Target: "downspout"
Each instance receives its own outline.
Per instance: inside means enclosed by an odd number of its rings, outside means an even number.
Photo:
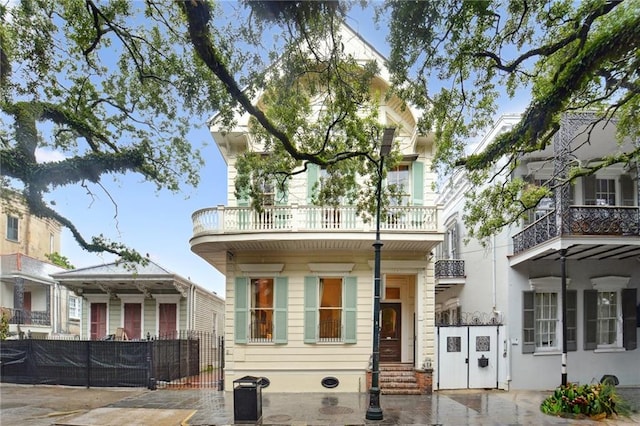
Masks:
[[[194,326],[195,320],[195,287],[192,283],[189,288],[188,312],[186,330],[192,330]]]
[[[53,285],[53,298],[52,321],[52,334],[59,333],[60,331],[60,305],[59,307],[60,302],[59,287],[57,281]]]
[[[495,234],[492,237],[492,304],[492,308],[494,316],[498,315],[497,306],[497,283],[496,264],[497,260],[496,257],[496,243]]]

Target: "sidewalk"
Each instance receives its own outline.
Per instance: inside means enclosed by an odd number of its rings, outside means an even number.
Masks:
[[[264,392],[262,396],[262,425],[394,425],[398,424],[431,425],[552,425],[559,424],[592,425],[619,425],[640,423],[638,412],[630,419],[623,418],[598,422],[587,420],[571,420],[544,415],[539,410],[539,404],[549,392],[517,391],[506,392],[498,391],[465,390],[461,391],[439,391],[432,395],[410,396],[381,395],[381,403],[384,418],[380,421],[365,420],[368,401],[367,393],[303,393],[289,394]],[[221,392],[209,389],[197,390],[167,390],[82,388],[1,384],[0,424],[37,426],[54,425],[82,426],[131,425],[228,425],[234,423],[233,392]],[[621,393],[635,403],[636,411],[640,406],[640,389],[620,389]]]

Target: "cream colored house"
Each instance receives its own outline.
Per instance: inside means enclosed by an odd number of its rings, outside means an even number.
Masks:
[[[192,214],[194,232],[190,242],[193,251],[211,264],[226,277],[225,368],[225,388],[231,391],[233,381],[247,375],[264,377],[269,384],[265,392],[321,392],[331,388],[337,392],[366,392],[372,351],[372,321],[374,286],[374,259],[375,223],[366,223],[356,214],[354,206],[325,207],[311,204],[312,191],[323,171],[311,165],[306,173],[294,176],[289,183],[287,195],[258,213],[237,200],[234,195],[235,164],[238,156],[248,150],[261,151],[247,132],[248,116],[242,116],[232,132],[225,132],[212,120],[211,133],[227,165],[227,205],[202,209]],[[442,239],[439,211],[430,188],[435,177],[430,170],[434,149],[432,137],[417,132],[418,111],[401,108],[402,102],[393,97],[388,101],[381,100],[379,119],[384,126],[396,128],[395,137],[404,157],[402,163],[388,174],[387,179],[404,186],[407,201],[406,205],[391,207],[381,221],[382,256],[381,329],[380,359],[382,367],[404,367],[424,382],[424,368],[434,360],[434,279],[430,253]],[[342,38],[345,48],[360,59],[378,61],[382,71],[371,89],[385,93],[389,86],[383,56],[346,26]],[[382,383],[382,392],[390,393],[392,386]],[[418,383],[423,392],[430,386]]]

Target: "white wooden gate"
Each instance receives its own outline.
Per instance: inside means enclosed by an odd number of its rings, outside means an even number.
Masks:
[[[504,325],[489,324],[491,325],[474,325],[438,326],[438,351],[436,385],[437,389],[455,389],[478,388],[493,389],[498,387],[499,378],[498,373],[502,363],[507,361],[503,355]]]

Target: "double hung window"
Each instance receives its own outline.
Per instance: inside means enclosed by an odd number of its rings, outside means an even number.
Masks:
[[[235,301],[234,314],[234,331],[236,343],[271,343],[282,344],[287,343],[287,315],[288,293],[288,278],[279,276],[264,276],[262,277],[237,277],[235,281],[234,294]]]
[[[536,348],[545,349],[554,349],[558,348],[557,330],[558,328],[558,293],[535,293],[535,340]]]
[[[305,278],[304,291],[304,343],[331,342],[356,343],[356,315],[357,293],[357,278],[352,276],[340,277],[309,276]]]
[[[627,288],[629,277],[607,276],[592,279],[593,290],[584,290],[585,343],[585,349],[601,349],[605,350],[618,349],[623,349],[631,350],[637,347],[636,329],[637,319],[636,305],[637,301],[637,288]]]
[[[79,297],[70,295],[68,300],[69,308],[69,317],[73,319],[81,319],[81,310],[82,306],[81,301],[82,299]]]
[[[7,215],[7,226],[6,239],[13,241],[19,241],[19,220],[17,217]]]
[[[390,200],[390,204],[395,206],[402,205],[406,205],[410,204],[411,198],[411,179],[410,168],[408,164],[400,164],[388,171],[387,176],[387,186],[391,191],[393,195]]]
[[[561,285],[561,278],[550,276],[529,280],[534,291],[523,291],[523,332],[522,353],[532,353],[556,352],[562,350],[561,299],[560,289]],[[567,314],[567,351],[577,351],[577,290],[567,290],[566,296]]]
[[[257,278],[250,281],[250,293],[251,297],[250,304],[250,339],[254,342],[271,342],[273,334],[273,320],[274,298],[274,280],[271,278]]]
[[[320,341],[340,341],[342,337],[342,309],[343,303],[342,278],[320,278],[319,287],[319,331],[318,336]]]

